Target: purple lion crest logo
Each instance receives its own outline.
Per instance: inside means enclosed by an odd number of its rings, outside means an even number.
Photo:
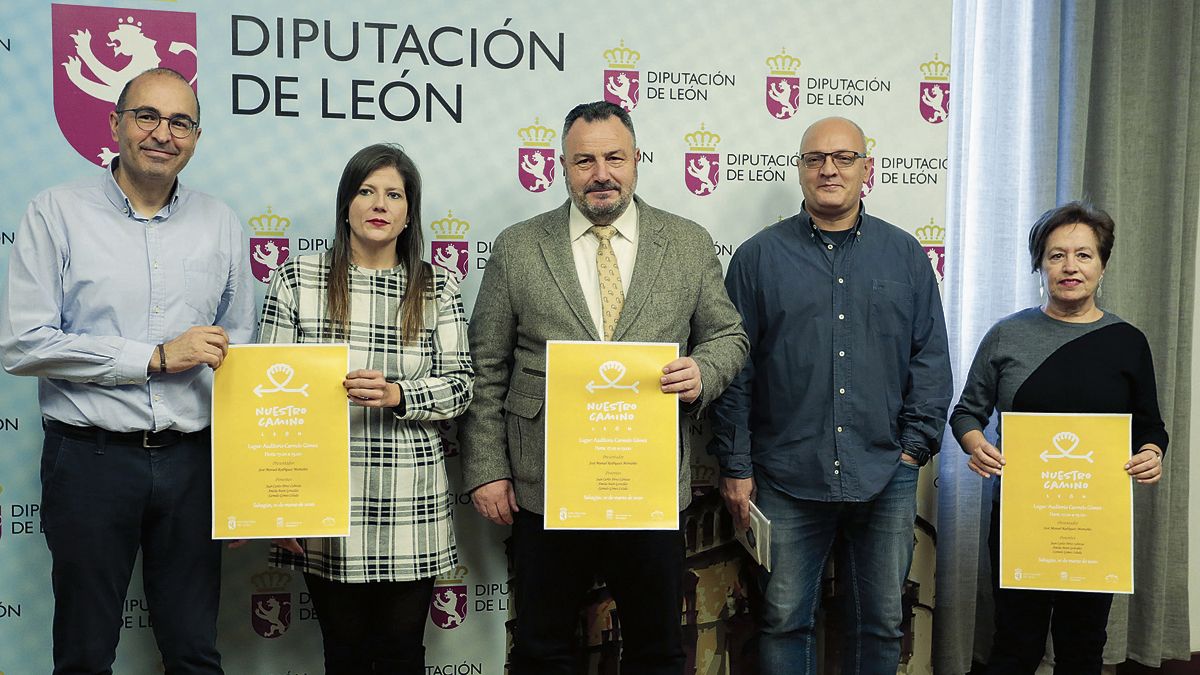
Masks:
[[[54,107],[57,120],[64,137],[81,156],[100,166],[109,166],[118,153],[108,122],[108,113],[112,111],[123,87],[136,75],[155,67],[169,67],[183,74],[194,88],[197,74],[196,19],[193,13],[52,4],[51,9]],[[111,53],[99,47],[101,40]]]

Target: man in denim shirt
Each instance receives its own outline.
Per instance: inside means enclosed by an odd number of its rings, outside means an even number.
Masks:
[[[743,318],[752,349],[744,369],[713,407],[714,437],[711,448],[721,464],[721,491],[738,527],[746,527],[751,498],[772,523],[772,572],[762,574],[766,600],[760,654],[762,673],[816,673],[814,622],[823,570],[831,552],[836,556],[846,635],[842,645],[842,673],[895,673],[899,662],[902,618],[901,592],[911,561],[918,470],[939,448],[952,386],[944,319],[936,278],[920,245],[910,234],[865,212],[859,194],[870,165],[862,130],[848,119],[830,118],[813,123],[803,135],[798,170],[804,198],[800,213],[763,230],[739,247],[730,264],[725,286]]]
[[[222,674],[215,640],[220,586],[220,544],[211,539],[211,470],[210,407],[213,373],[223,362],[229,344],[250,342],[257,312],[246,240],[235,212],[219,200],[183,186],[177,178],[191,158],[201,135],[199,101],[185,78],[176,71],[158,67],[138,75],[127,83],[107,121],[121,151],[107,171],[45,190],[30,202],[10,255],[7,284],[0,302],[0,362],[10,374],[36,377],[45,436],[41,462],[43,527],[52,562],[54,673],[111,673],[121,632],[123,606],[136,557],[141,552],[144,591],[166,674]]]

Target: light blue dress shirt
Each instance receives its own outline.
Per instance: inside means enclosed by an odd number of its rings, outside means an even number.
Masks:
[[[256,304],[248,257],[248,242],[235,213],[218,199],[183,187],[178,181],[169,203],[150,219],[137,215],[109,170],[99,176],[51,188],[37,195],[28,207],[11,250],[7,285],[0,310],[0,358],[9,374],[38,376],[39,400],[44,417],[77,426],[94,426],[117,432],[173,429],[189,433],[209,426],[212,370],[203,365],[175,374],[146,373],[157,344],[167,342],[193,326],[219,325],[226,330],[231,343],[251,343],[256,322]]]

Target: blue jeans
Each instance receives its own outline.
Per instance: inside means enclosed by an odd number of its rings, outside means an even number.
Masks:
[[[823,572],[831,552],[835,553],[841,615],[845,633],[842,640],[841,674],[895,675],[901,652],[902,590],[912,559],[918,467],[901,462],[886,488],[871,502],[819,502],[794,498],[771,487],[765,480],[757,482],[757,505],[772,524],[772,572],[763,572],[764,605],[760,649],[760,667],[763,675],[816,673],[815,615],[821,596]]]

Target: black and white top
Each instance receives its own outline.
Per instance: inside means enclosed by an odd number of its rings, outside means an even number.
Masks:
[[[271,563],[341,582],[405,581],[433,577],[452,569],[458,561],[451,518],[452,507],[440,438],[432,422],[461,415],[471,401],[473,374],[467,342],[467,321],[456,280],[434,266],[434,296],[426,305],[426,327],[416,344],[402,343],[398,311],[406,291],[408,277],[402,267],[375,271],[350,265],[350,369],[382,370],[387,380],[399,383],[404,401],[402,408],[384,410],[350,405],[351,501],[350,535],[345,538],[312,538],[301,541],[307,553],[303,558],[273,546]],[[273,274],[264,303],[259,331],[260,343],[330,343],[331,323],[327,317],[326,291],[330,260],[326,253],[290,259]]]
[[[949,419],[954,435],[960,442],[968,431],[985,429],[993,412],[1104,413],[1127,413],[1132,415],[1132,453],[1146,443],[1153,443],[1166,452],[1168,437],[1159,410],[1151,351],[1143,332],[1107,311],[1099,320],[1087,324],[1058,321],[1034,306],[1005,317],[991,327],[980,343],[960,398]]]

